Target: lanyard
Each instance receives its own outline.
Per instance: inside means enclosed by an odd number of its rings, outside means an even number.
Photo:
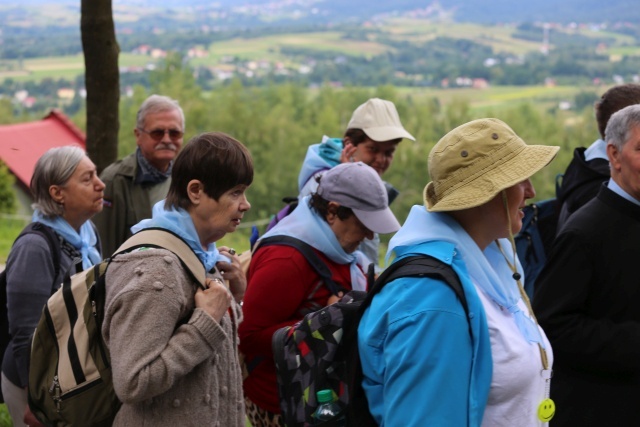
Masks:
[[[540,327],[534,313],[529,299],[525,291],[521,282],[521,275],[517,271],[516,266],[509,261],[500,244],[496,239],[496,243],[498,248],[504,257],[511,270],[514,272],[513,277],[516,280],[520,295],[528,309],[530,317],[535,321],[536,327]],[[548,356],[545,349],[541,343],[537,343],[539,349],[542,367],[545,372],[549,370]],[[514,261],[516,256],[515,251],[515,246],[512,242],[514,253]]]

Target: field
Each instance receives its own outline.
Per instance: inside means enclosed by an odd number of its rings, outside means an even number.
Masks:
[[[202,46],[207,52],[206,57],[190,59],[192,66],[223,66],[229,57],[245,61],[266,61],[272,63],[278,62],[288,65],[294,65],[297,60],[283,52],[286,48],[298,48],[310,52],[332,52],[347,56],[372,57],[394,49],[388,41],[421,44],[439,37],[466,39],[491,47],[495,53],[505,53],[517,56],[540,50],[542,41],[530,41],[512,37],[517,28],[511,25],[488,26],[469,23],[440,22],[411,18],[392,18],[378,22],[365,24],[359,31],[367,37],[360,39],[347,36],[349,30],[342,31],[338,29],[323,31],[289,33],[251,37],[239,37]],[[0,82],[9,77],[17,81],[40,81],[46,78],[62,78],[73,80],[84,72],[83,54],[69,56],[16,60],[0,60]],[[625,55],[640,56],[640,47],[636,45],[632,37],[613,33],[609,33],[589,28],[561,29],[567,34],[577,34],[587,37],[609,37],[615,42],[599,48],[601,52],[607,54],[614,60]],[[157,63],[159,59],[146,55],[121,52],[119,60],[119,67],[142,67]],[[116,20],[128,21],[134,18],[117,15]],[[554,48],[551,37],[550,48]]]
[[[82,54],[75,55],[39,58],[20,60],[0,60],[0,81],[7,78],[11,78],[16,81],[41,81],[46,78],[57,79],[63,78],[72,81],[77,77],[84,74],[84,58]],[[127,53],[121,53],[119,57],[119,67],[144,67],[150,64],[155,64],[157,60],[146,56]]]

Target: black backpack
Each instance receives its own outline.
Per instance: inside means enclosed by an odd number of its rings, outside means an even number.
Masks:
[[[24,228],[14,241],[13,246],[21,238],[29,234],[37,234],[42,236],[48,243],[54,268],[54,281],[51,286],[52,292],[59,273],[60,267],[61,248],[59,238],[51,228],[39,222],[32,222]],[[0,367],[6,350],[11,338],[9,331],[7,304],[7,270],[5,269],[0,274]],[[1,387],[0,388],[0,403],[4,403]]]
[[[533,294],[536,280],[543,268],[555,237],[557,229],[559,210],[560,206],[557,198],[552,198],[525,206],[523,209],[524,217],[522,221],[522,227],[519,233],[514,237],[517,254],[524,271],[525,276],[524,289],[530,299],[533,299]]]
[[[376,294],[388,283],[400,277],[433,277],[444,281],[454,290],[464,308],[468,312],[466,300],[459,278],[449,265],[429,256],[419,255],[400,259],[389,266],[375,282],[370,284],[370,292],[351,291],[336,303],[309,314],[293,326],[281,328],[274,333],[272,341],[282,416],[286,425],[290,427],[315,425],[312,415],[317,406],[316,391],[329,388],[342,406],[349,426],[371,426],[376,425],[369,411],[367,400],[361,385],[363,377],[357,346],[357,330],[360,319]],[[322,426],[331,426],[332,422],[325,422]]]
[[[547,257],[556,235],[561,206],[562,181],[563,175],[558,173],[555,185],[557,197],[526,205],[523,209],[524,217],[522,221],[522,227],[518,234],[514,236],[517,254],[525,274],[524,288],[530,300],[532,300],[536,281],[546,262]]]

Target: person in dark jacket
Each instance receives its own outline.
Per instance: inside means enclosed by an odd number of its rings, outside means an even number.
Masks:
[[[143,220],[151,217],[153,205],[166,197],[171,181],[171,171],[174,160],[182,146],[185,126],[184,113],[177,101],[165,96],[151,95],[142,104],[137,114],[136,127],[133,131],[136,138],[137,148],[135,152],[108,166],[100,175],[106,186],[103,211],[95,217],[94,221],[101,235],[104,253],[109,256],[132,234],[130,228]]]
[[[636,426],[640,417],[640,313],[637,306],[639,294],[637,261],[640,257],[640,215],[640,105],[631,105],[613,114],[605,130],[606,147],[611,169],[611,178],[608,183],[601,185],[597,196],[575,212],[560,231],[552,247],[548,261],[538,279],[534,301],[534,310],[553,347],[555,359],[551,395],[558,408],[552,426]]]
[[[66,276],[90,267],[102,260],[100,241],[95,228],[90,220],[103,206],[104,183],[98,177],[96,167],[80,147],[66,146],[51,149],[41,156],[37,163],[29,186],[35,202],[33,221],[52,230],[60,243],[60,256],[54,255],[44,235],[28,234],[16,241],[7,259],[7,312],[9,323],[9,331],[12,337],[2,361],[2,392],[14,426],[40,425],[27,408],[28,365],[32,334],[41,316],[42,310],[48,299],[61,285]],[[59,259],[59,265],[54,265],[54,259]]]
[[[608,180],[610,176],[609,169],[609,162],[606,152],[606,145],[604,141],[605,129],[612,114],[628,106],[640,103],[640,84],[624,84],[608,89],[594,105],[596,119],[599,133],[601,137],[588,147],[579,147],[574,150],[574,156],[564,174],[558,197],[560,208],[557,228],[558,232],[570,215],[596,196],[602,183]]]

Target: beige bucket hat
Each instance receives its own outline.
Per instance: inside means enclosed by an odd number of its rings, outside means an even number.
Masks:
[[[487,118],[472,121],[455,128],[443,137],[430,152],[428,162],[429,173],[432,181],[427,184],[424,191],[424,199],[427,209],[432,212],[443,211],[455,211],[479,206],[491,200],[501,191],[527,179],[548,164],[555,156],[559,150],[558,146],[528,145],[505,123],[495,118]]]

